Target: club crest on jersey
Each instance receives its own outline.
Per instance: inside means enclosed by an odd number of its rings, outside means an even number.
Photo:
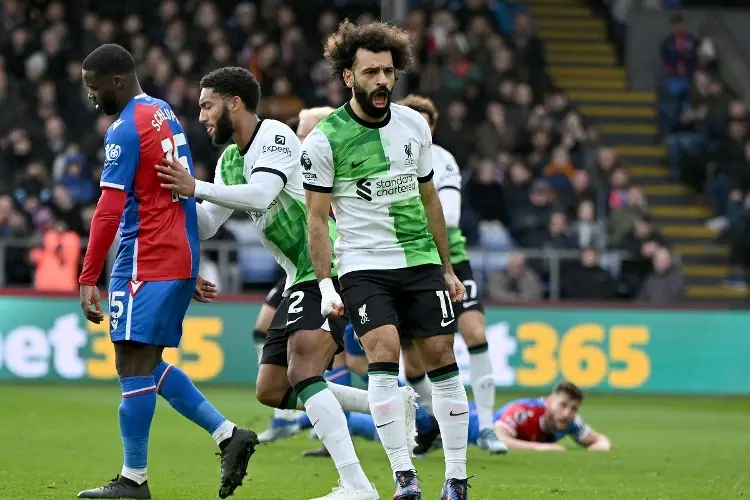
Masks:
[[[110,163],[116,161],[119,157],[121,153],[121,146],[117,144],[105,144],[105,162]]]
[[[411,141],[408,141],[404,147],[404,152],[406,156],[405,163],[405,164],[409,166],[414,165],[416,164],[416,160],[413,153],[412,149],[412,145]]]

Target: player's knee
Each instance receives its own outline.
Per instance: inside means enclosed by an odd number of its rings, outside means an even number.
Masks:
[[[456,362],[453,347],[454,335],[441,335],[434,337],[419,340],[417,344],[425,370],[430,371],[452,364]]]
[[[459,331],[468,347],[473,347],[485,344],[487,343],[486,336],[486,332],[484,318],[481,313],[474,311],[470,311],[463,314],[459,319]]]
[[[425,373],[425,369],[418,351],[413,346],[407,347],[402,345],[402,349],[404,364],[404,368],[407,378],[417,378]]]
[[[363,376],[367,374],[368,364],[367,358],[364,356],[356,356],[346,355],[346,365],[352,373],[354,373],[360,376]]]
[[[365,349],[369,362],[384,362],[399,363],[401,348],[398,332],[394,325],[386,325],[370,331],[363,335],[360,339]]]
[[[161,348],[146,344],[126,341],[115,343],[115,365],[119,378],[141,376],[151,376],[161,357]]]
[[[273,387],[269,387],[260,383],[256,385],[256,399],[262,404],[269,407],[280,408],[283,400],[284,394],[280,392]]]

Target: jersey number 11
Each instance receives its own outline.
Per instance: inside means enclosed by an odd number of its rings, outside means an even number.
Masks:
[[[170,160],[181,164],[190,174],[190,170],[187,156],[178,156],[178,148],[181,146],[186,146],[187,142],[184,133],[179,133],[170,138],[163,139],[161,142],[162,147],[166,157]],[[177,203],[181,199],[187,199],[187,197],[179,194],[173,190],[172,195],[172,201]]]

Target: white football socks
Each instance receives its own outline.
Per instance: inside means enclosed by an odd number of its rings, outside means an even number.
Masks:
[[[395,373],[391,374],[376,373],[370,372],[367,392],[372,416],[382,445],[386,451],[394,473],[414,469],[408,450],[405,425],[405,411],[404,402],[398,390],[397,377],[398,364],[393,364],[396,365]]]
[[[492,361],[486,344],[483,346],[479,346],[478,352],[471,353],[471,351],[477,348],[470,348],[470,371],[471,384],[474,400],[476,404],[478,412],[479,428],[481,430],[493,427],[493,415],[496,395],[494,381]]]
[[[434,415],[439,424],[443,446],[446,467],[445,474],[446,479],[467,479],[466,463],[469,417],[469,412],[467,395],[459,374],[457,365],[453,365],[456,371],[440,369],[441,375],[431,375],[432,379]]]
[[[424,373],[422,377],[416,380],[412,379],[408,381],[409,383],[419,396],[419,400],[422,406],[427,412],[433,414],[432,386],[430,380]]]

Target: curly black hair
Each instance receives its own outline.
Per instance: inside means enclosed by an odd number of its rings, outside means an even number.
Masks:
[[[82,64],[82,69],[88,71],[92,71],[98,75],[103,76],[122,74],[134,74],[136,70],[136,64],[134,59],[130,52],[120,45],[114,44],[103,44],[91,52],[84,60]]]
[[[371,22],[363,24],[355,24],[346,19],[339,26],[336,32],[332,33],[325,42],[324,56],[331,65],[333,74],[343,80],[343,70],[352,68],[358,49],[363,49],[373,52],[390,52],[397,71],[407,72],[414,66],[414,55],[412,49],[412,42],[408,32],[400,28],[381,22]]]
[[[246,69],[241,67],[223,67],[210,72],[200,80],[200,85],[201,89],[208,88],[219,94],[232,97],[236,96],[241,99],[248,111],[255,113],[259,106],[261,94],[261,88],[259,83],[252,73]]]

